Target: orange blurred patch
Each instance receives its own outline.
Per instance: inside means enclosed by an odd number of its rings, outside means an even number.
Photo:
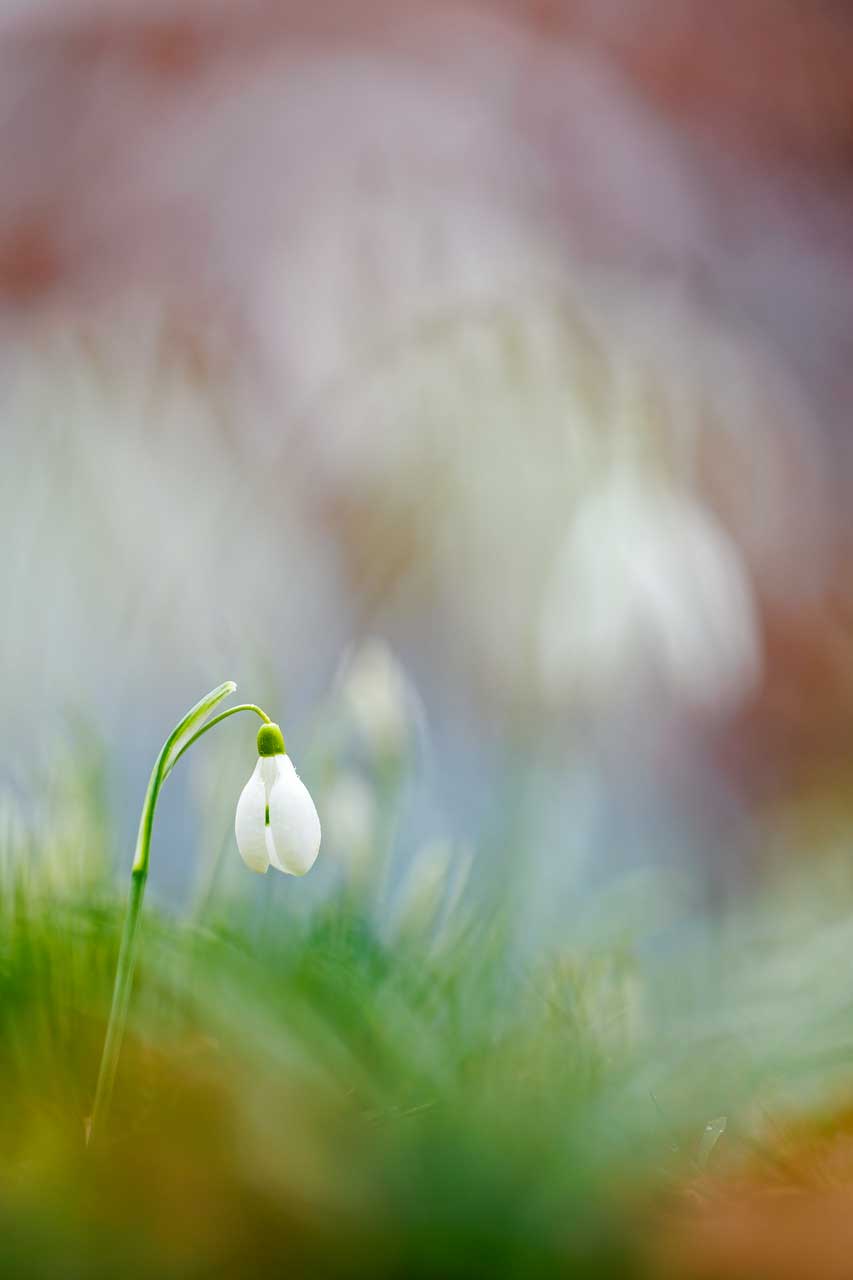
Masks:
[[[791,1125],[737,1169],[696,1181],[686,1191],[679,1204],[665,1214],[653,1252],[653,1273],[668,1280],[848,1280],[853,1270],[853,1107],[849,1103],[839,1110]]]

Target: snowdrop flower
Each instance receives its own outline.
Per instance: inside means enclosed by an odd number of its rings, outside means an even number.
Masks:
[[[246,713],[257,715],[264,722],[257,739],[259,762],[238,801],[235,825],[238,847],[249,868],[262,873],[271,864],[289,874],[301,875],[308,871],[317,857],[320,841],[320,824],[314,804],[287,756],[281,730],[257,704],[246,703],[212,714],[237,688],[229,679],[210,691],[181,718],[164,742],[152,768],[142,808],[131,872],[131,883],[121,940],[113,996],[91,1116],[87,1126],[87,1143],[93,1140],[107,1119],[127,1016],[138,944],[138,928],[149,869],[155,812],[162,788],[177,763],[206,734],[233,716]]]
[[[336,777],[323,796],[324,822],[327,840],[352,879],[358,881],[366,879],[376,852],[377,808],[374,792],[360,776],[351,770],[346,770]]]
[[[282,734],[278,725],[271,723],[262,725],[257,738],[259,760],[238,801],[235,820],[235,834],[241,856],[249,869],[264,874],[270,865],[284,873],[301,876],[309,871],[317,857],[321,836],[320,822],[313,800],[286,753]]]
[[[369,845],[374,838],[376,825],[376,805],[373,791],[357,773],[347,770],[337,776],[324,797],[323,804],[327,833],[337,848],[355,847],[362,848]]]
[[[370,639],[345,664],[342,682],[343,701],[352,722],[372,753],[379,758],[396,758],[405,750],[409,734],[409,689],[407,679],[400,665],[387,646],[378,639]]]
[[[691,707],[733,709],[756,687],[761,675],[761,641],[757,602],[740,551],[711,510],[689,494],[668,486],[663,480],[640,473],[614,475],[583,502],[568,533],[551,580],[540,631],[540,662],[546,688],[554,697],[588,698],[596,705],[618,698],[639,682],[661,688]]]

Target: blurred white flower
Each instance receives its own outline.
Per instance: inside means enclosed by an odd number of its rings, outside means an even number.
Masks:
[[[402,668],[387,646],[377,638],[364,643],[345,664],[341,686],[344,705],[354,725],[373,754],[380,758],[397,757],[403,753],[409,736],[409,701],[408,682]]]
[[[246,865],[253,871],[265,873],[270,865],[287,874],[303,875],[311,868],[318,854],[321,836],[319,817],[309,792],[297,775],[291,760],[284,752],[284,743],[277,725],[264,725],[258,735],[259,760],[238,801],[235,820],[235,834],[239,850]]]
[[[370,844],[375,830],[376,809],[373,791],[357,774],[347,771],[337,776],[325,795],[324,808],[327,835],[337,848],[360,847]]]
[[[373,789],[354,771],[344,771],[337,775],[323,797],[324,823],[327,840],[354,878],[361,878],[367,870],[375,843],[377,822],[376,803]]]
[[[561,549],[546,597],[540,635],[540,655],[543,680],[550,695],[599,706],[641,687],[662,688],[687,705],[724,710],[733,708],[756,686],[761,674],[761,645],[757,610],[750,582],[737,547],[711,512],[692,497],[641,470],[617,472],[581,503]]]

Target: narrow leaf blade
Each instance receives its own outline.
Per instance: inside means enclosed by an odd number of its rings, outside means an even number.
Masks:
[[[196,703],[174,729],[167,742],[164,758],[164,776],[168,773],[176,757],[185,743],[208,719],[221,702],[235,692],[237,687],[235,682],[227,681],[211,691]]]

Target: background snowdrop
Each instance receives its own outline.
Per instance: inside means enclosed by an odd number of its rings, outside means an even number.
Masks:
[[[354,727],[369,750],[378,761],[394,761],[400,758],[408,746],[411,728],[412,693],[402,668],[386,644],[377,638],[371,638],[358,647],[344,662],[339,678],[342,703]]]
[[[761,636],[757,604],[748,574],[735,544],[710,511],[688,493],[639,468],[609,476],[580,505],[559,553],[544,604],[540,645],[543,677],[548,693],[570,702],[600,705],[638,695],[653,699],[663,694],[686,705],[719,713],[738,707],[757,688],[761,673]]]
[[[376,794],[368,782],[352,769],[343,769],[336,774],[321,794],[327,843],[351,880],[357,884],[364,884],[379,853],[377,846],[379,832]]]

